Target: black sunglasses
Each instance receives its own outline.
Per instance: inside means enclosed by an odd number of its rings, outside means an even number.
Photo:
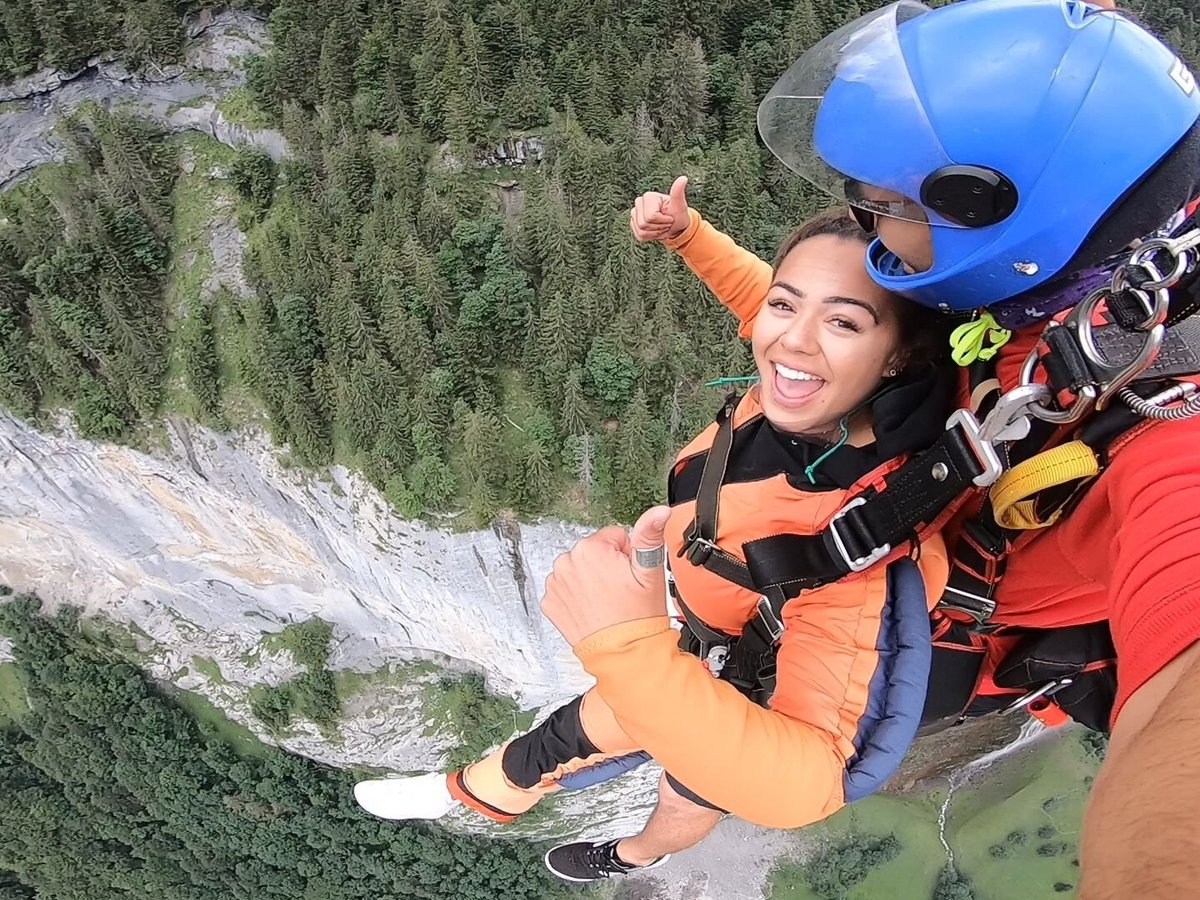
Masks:
[[[876,213],[862,209],[852,204],[848,204],[848,210],[850,215],[863,231],[869,234],[874,234],[876,230],[877,219]]]

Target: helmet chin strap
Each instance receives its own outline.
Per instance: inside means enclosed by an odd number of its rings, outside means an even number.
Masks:
[[[875,268],[883,275],[887,277],[901,277],[911,273],[908,267],[895,253],[889,250],[877,236],[873,241],[878,242],[878,250],[874,253],[869,252],[869,256]]]

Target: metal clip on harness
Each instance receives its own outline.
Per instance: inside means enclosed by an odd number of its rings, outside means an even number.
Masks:
[[[1050,395],[1028,406],[1030,415],[1061,426],[1077,422],[1094,409],[1102,410],[1154,361],[1163,342],[1170,299],[1168,291],[1199,264],[1200,228],[1175,238],[1157,238],[1145,241],[1132,251],[1128,260],[1117,268],[1108,284],[1096,289],[1074,308],[1062,322],[1048,324],[1042,340],[1055,329],[1068,329],[1093,377],[1090,383],[1080,385],[1071,404],[1061,409]],[[1112,361],[1100,350],[1096,340],[1094,318],[1101,301],[1109,305],[1116,295],[1136,300],[1145,315],[1126,329],[1143,335],[1142,345],[1130,360]],[[1035,347],[1023,363],[1018,390],[1035,384],[1034,376],[1042,358]]]
[[[1034,378],[1042,358],[1035,347],[1024,361],[1018,386],[1003,394],[981,423],[969,409],[956,410],[947,423],[947,428],[962,427],[976,452],[985,471],[973,481],[980,487],[989,487],[1002,474],[1004,456],[995,446],[1020,440],[1029,435],[1032,417],[1061,426],[1077,422],[1094,409],[1103,410],[1115,396],[1144,418],[1181,419],[1200,413],[1200,393],[1190,385],[1176,386],[1145,401],[1126,386],[1154,362],[1164,339],[1169,303],[1169,290],[1200,264],[1200,227],[1175,238],[1157,238],[1145,241],[1132,251],[1128,260],[1117,268],[1108,284],[1092,292],[1059,323],[1051,322],[1043,333],[1042,343],[1053,329],[1068,329],[1092,376],[1091,382],[1079,385],[1073,402],[1064,408],[1057,404],[1052,388]],[[1145,315],[1132,324],[1132,331],[1144,335],[1140,349],[1129,361],[1112,361],[1100,351],[1095,335],[1094,315],[1101,301],[1109,302],[1117,293],[1138,301]],[[1182,406],[1166,406],[1182,400]]]

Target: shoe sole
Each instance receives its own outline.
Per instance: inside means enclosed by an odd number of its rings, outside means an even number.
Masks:
[[[400,822],[405,821],[434,821],[442,818],[454,809],[458,805],[457,801],[443,810],[438,812],[424,811],[418,814],[397,816],[378,811],[373,802],[377,798],[368,798],[365,803],[359,790],[360,784],[355,785],[353,789],[353,795],[356,805],[364,812],[376,818],[386,821]]]
[[[544,857],[544,864],[548,870],[558,878],[571,883],[590,883],[607,880],[603,877],[591,878],[578,878],[567,875],[558,871],[550,862],[550,854],[564,845],[559,845],[547,851]],[[671,855],[667,854],[650,864],[633,869],[628,872],[617,873],[621,875],[630,876],[648,871],[664,864],[669,860]]]

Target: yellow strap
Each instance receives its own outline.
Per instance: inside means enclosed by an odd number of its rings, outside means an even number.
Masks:
[[[959,366],[966,367],[978,360],[986,361],[992,358],[1011,337],[1011,331],[1002,328],[988,311],[982,311],[978,318],[957,327],[951,332],[952,360]]]
[[[1062,512],[1062,506],[1054,510],[1044,521],[1039,519],[1036,510],[1036,498],[1040,492],[1053,487],[1093,477],[1100,472],[1099,462],[1093,450],[1080,440],[1069,442],[1038,454],[1003,473],[989,491],[997,523],[1008,529],[1029,530],[1046,527],[1054,523]]]

